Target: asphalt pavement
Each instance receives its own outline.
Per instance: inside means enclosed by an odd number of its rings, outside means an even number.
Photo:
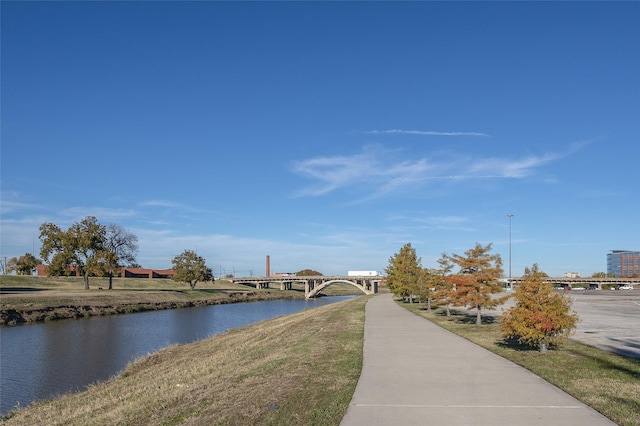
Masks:
[[[570,299],[572,303],[571,309],[578,315],[579,319],[575,332],[571,335],[570,339],[608,351],[616,354],[640,359],[640,295],[640,289],[633,290],[561,291],[564,295]],[[483,316],[499,317],[503,311],[515,305],[515,298],[511,298],[505,303],[492,310],[483,309]],[[513,292],[504,292],[495,296],[513,295]],[[468,309],[458,307],[453,309],[470,312]]]
[[[505,425],[514,426],[555,425],[570,426],[615,425],[611,421],[586,405],[527,370],[488,351],[396,305],[391,294],[381,294],[370,299],[366,306],[363,369],[347,413],[340,424],[346,426],[404,425],[463,425],[492,426]]]

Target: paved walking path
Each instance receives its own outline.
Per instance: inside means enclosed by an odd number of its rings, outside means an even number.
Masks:
[[[396,305],[390,293],[372,297],[366,305],[363,370],[348,410],[341,424],[345,426],[406,425],[498,425],[521,426],[546,425],[570,426],[615,425],[611,421],[589,407],[525,369],[490,352]]]

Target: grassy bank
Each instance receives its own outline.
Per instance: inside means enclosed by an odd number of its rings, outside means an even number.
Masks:
[[[640,360],[620,356],[570,340],[562,346],[553,348],[546,354],[540,354],[537,350],[522,346],[512,346],[505,344],[501,336],[499,323],[492,321],[479,326],[475,324],[475,313],[470,315],[463,312],[452,311],[452,317],[446,317],[442,309],[424,310],[424,305],[412,304],[401,304],[406,308],[455,333],[491,351],[524,367],[585,403],[620,425],[631,426],[640,426]]]
[[[195,290],[190,290],[189,285],[176,283],[166,279],[148,279],[114,278],[112,290],[108,290],[108,279],[96,277],[90,279],[90,290],[84,290],[82,278],[76,277],[58,277],[0,276],[0,325],[45,321],[59,319],[140,312],[150,310],[168,309],[226,303],[289,298],[304,298],[304,287],[289,291],[282,291],[278,289],[260,290],[222,280],[212,282],[198,283]],[[327,294],[338,295],[354,290],[338,286],[327,288]]]
[[[250,424],[273,425],[322,425],[339,424],[348,407],[361,371],[365,296],[346,301],[311,309],[295,314],[232,330],[225,334],[191,344],[169,348],[135,362],[116,378],[94,386],[83,392],[36,404],[29,408],[14,413],[1,423],[8,425],[103,425],[157,424],[170,425],[246,425]]]

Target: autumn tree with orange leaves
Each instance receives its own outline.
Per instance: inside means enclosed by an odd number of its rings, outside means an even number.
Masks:
[[[539,270],[538,265],[534,264],[531,269],[525,267],[524,280],[515,290],[516,305],[503,313],[501,320],[501,328],[503,335],[506,339],[516,339],[520,343],[539,347],[540,352],[545,353],[550,344],[558,344],[567,338],[575,328],[578,321],[577,315],[570,311],[571,301],[563,295],[556,293],[551,285],[545,281],[546,274]]]
[[[456,254],[449,256],[450,261],[460,268],[459,272],[449,280],[455,282],[454,306],[466,306],[470,309],[477,309],[476,324],[482,324],[481,315],[482,308],[493,308],[505,302],[508,297],[495,298],[491,295],[503,291],[503,286],[499,280],[503,273],[501,258],[499,254],[490,254],[492,243],[485,246],[477,243],[475,247],[466,251],[464,256]]]
[[[446,253],[442,253],[441,258],[437,260],[439,267],[434,270],[435,282],[434,289],[435,287],[435,294],[434,296],[438,305],[445,307],[446,315],[448,318],[451,314],[450,308],[452,304],[456,299],[456,288],[455,283],[450,274],[454,267],[454,266],[449,257]]]

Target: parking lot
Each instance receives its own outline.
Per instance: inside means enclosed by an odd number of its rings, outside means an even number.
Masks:
[[[573,300],[572,309],[580,316],[580,321],[572,338],[577,341],[627,356],[640,358],[640,289],[631,290],[571,291],[565,293]]]
[[[619,354],[640,359],[640,289],[629,290],[566,291],[562,292],[572,300],[572,308],[578,315],[580,319],[575,332],[571,337],[574,340],[609,351]],[[494,310],[485,311],[484,313],[490,315],[500,315],[501,311],[515,305],[512,297],[508,302]]]

